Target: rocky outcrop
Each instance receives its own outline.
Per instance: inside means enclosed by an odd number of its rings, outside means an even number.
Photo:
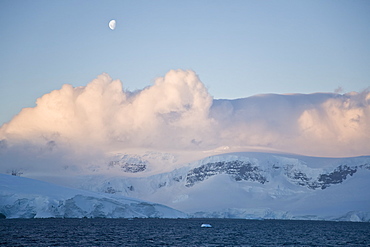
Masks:
[[[258,166],[246,161],[236,160],[231,161],[226,161],[210,162],[190,170],[186,176],[186,187],[191,187],[198,183],[203,181],[213,176],[221,174],[228,174],[236,181],[243,181],[241,180],[258,182],[262,184],[269,182],[267,178],[269,177],[268,171],[264,170]],[[291,182],[301,186],[303,186],[313,190],[320,189],[325,189],[333,185],[341,183],[357,172],[358,167],[356,166],[351,167],[347,165],[340,165],[331,172],[319,174],[320,175],[313,176],[309,167],[307,171],[302,170],[296,166],[291,164],[282,166],[283,173]],[[277,170],[281,168],[279,165],[272,165],[272,170]],[[359,168],[368,169],[368,165],[363,165]]]
[[[350,167],[346,165],[340,165],[331,172],[323,174],[321,174],[317,177],[310,177],[306,174],[299,170],[295,169],[286,169],[285,175],[298,185],[307,187],[314,190],[317,189],[326,189],[332,185],[341,183],[347,179],[348,175],[352,176],[353,174],[357,172],[358,167]]]
[[[262,175],[262,170],[257,166],[255,166],[248,162],[237,160],[232,161],[223,161],[205,164],[199,167],[193,169],[188,172],[186,176],[186,187],[190,187],[197,183],[205,180],[212,176],[220,174],[228,174],[236,181],[246,180],[247,181],[254,181],[258,182],[262,184],[268,182],[266,177]]]
[[[136,173],[145,171],[147,169],[148,161],[144,160],[139,157],[136,157],[127,155],[123,155],[119,160],[116,160],[110,161],[108,166],[111,167],[119,167],[123,171],[127,173]]]
[[[328,174],[323,174],[318,178],[318,182],[321,186],[321,189],[324,189],[334,184],[338,184],[343,182],[347,177],[348,175],[352,176],[353,174],[357,172],[357,167],[352,167],[352,168],[346,165],[342,165],[338,167],[334,170],[334,171]]]

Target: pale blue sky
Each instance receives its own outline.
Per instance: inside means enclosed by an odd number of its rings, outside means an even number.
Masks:
[[[0,125],[8,121],[24,107],[33,107],[37,98],[67,83],[77,86],[83,86],[100,74],[106,71],[114,79],[120,79],[128,90],[136,90],[151,85],[156,77],[162,76],[171,69],[193,69],[215,98],[238,98],[264,93],[299,93],[332,92],[339,87],[344,88],[343,92],[360,91],[370,86],[370,1],[345,0],[267,1],[260,0],[222,1],[190,0],[182,1],[169,0],[157,1],[68,1],[42,1],[38,0],[20,1],[0,0]],[[113,31],[107,27],[110,19],[117,19],[117,28]]]

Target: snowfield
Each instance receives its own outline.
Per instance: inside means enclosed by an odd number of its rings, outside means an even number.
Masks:
[[[188,163],[174,164],[173,159],[168,159],[174,168],[167,167],[165,172],[157,171],[154,156],[143,155],[118,154],[94,167],[98,168],[90,173],[56,177],[39,176],[38,179],[66,186],[73,186],[75,190],[40,181],[8,175],[0,175],[0,212],[8,218],[59,217],[105,217],[112,218],[149,217],[172,218],[187,217],[208,218],[285,219],[356,221],[370,222],[370,194],[367,190],[370,186],[370,156],[347,158],[324,158],[271,153],[242,152],[216,155]],[[159,153],[160,163],[165,161]],[[167,153],[165,157],[173,157]],[[115,173],[109,172],[113,169]]]
[[[263,94],[237,99],[214,99],[194,70],[170,70],[164,77],[158,77],[151,86],[132,92],[124,89],[121,81],[112,79],[106,72],[100,75],[85,86],[74,87],[68,84],[37,99],[35,107],[25,108],[10,121],[0,126],[0,173],[21,175],[22,178],[0,175],[0,213],[9,218],[24,217],[187,217],[184,213],[169,209],[174,208],[194,217],[207,217],[289,219],[309,219],[369,221],[370,203],[370,155],[370,137],[370,91],[344,93],[280,94]],[[28,180],[24,177],[44,181],[52,184]]]
[[[163,218],[186,218],[186,214],[162,205],[129,198],[123,196],[92,192],[64,187],[44,182],[22,177],[0,174],[0,213],[7,218],[46,218],[50,217],[67,218],[97,217],[116,218],[131,218],[135,217],[146,218],[150,217]]]
[[[193,162],[185,164],[169,172],[148,175],[144,172],[135,173],[135,177],[119,175],[115,176],[99,174],[79,177],[76,186],[88,190],[116,194],[153,201],[178,209],[187,213],[192,217],[198,217],[274,219],[296,219],[370,221],[370,195],[367,190],[370,186],[370,157],[336,158],[324,158],[279,154],[246,152],[223,154],[209,157]]]

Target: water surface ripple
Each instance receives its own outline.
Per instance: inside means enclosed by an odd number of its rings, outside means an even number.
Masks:
[[[9,219],[0,221],[0,245],[5,246],[370,246],[370,223],[338,222],[312,221],[254,220],[219,219],[91,219]],[[200,228],[202,223],[212,224],[213,228]]]

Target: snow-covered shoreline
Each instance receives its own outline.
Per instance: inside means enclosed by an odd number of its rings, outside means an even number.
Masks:
[[[135,217],[144,218],[187,218],[186,214],[163,205],[116,195],[87,191],[60,186],[45,182],[32,179],[2,174],[0,174],[0,213],[7,218],[48,218],[52,217],[59,218],[95,218],[99,217],[106,218],[131,218]]]

